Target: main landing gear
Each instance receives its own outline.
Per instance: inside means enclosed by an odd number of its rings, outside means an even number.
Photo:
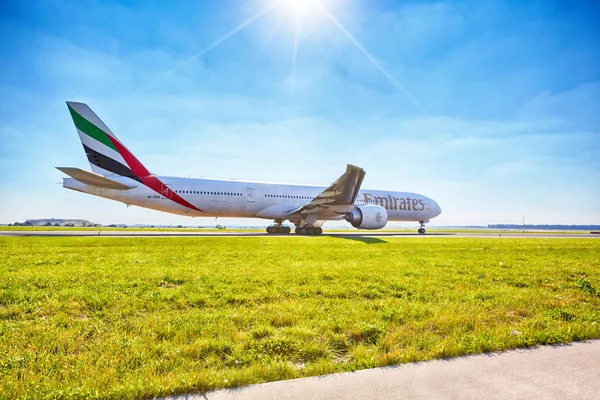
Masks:
[[[286,226],[276,225],[272,226],[270,226],[266,228],[267,233],[272,234],[288,234],[291,232],[291,228]]]
[[[322,228],[318,227],[304,226],[306,227],[298,227],[295,229],[295,233],[299,235],[316,236],[318,236],[322,234]]]
[[[291,228],[286,226],[282,226],[283,220],[274,220],[275,225],[270,226],[266,228],[267,233],[272,234],[288,234],[291,232]]]
[[[294,230],[297,235],[312,236],[318,236],[322,234],[322,228],[318,227],[298,227]],[[291,228],[286,226],[277,225],[273,225],[266,228],[267,233],[272,234],[288,234],[291,232]]]
[[[418,233],[421,234],[425,234],[426,230],[425,229],[425,225],[424,221],[419,221],[420,225],[421,225],[419,229],[418,228]]]
[[[307,225],[303,226],[298,226],[300,222],[293,221],[297,226],[294,232],[298,235],[311,236],[320,236],[323,232],[322,228]],[[291,228],[287,226],[282,226],[283,220],[275,220],[274,222],[275,224],[270,226],[266,228],[267,234],[288,234],[291,232]]]

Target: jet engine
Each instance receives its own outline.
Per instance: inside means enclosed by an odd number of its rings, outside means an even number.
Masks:
[[[344,215],[344,219],[350,223],[353,227],[361,229],[380,229],[384,227],[388,220],[388,215],[386,209],[378,205],[364,205],[362,206],[356,206]]]

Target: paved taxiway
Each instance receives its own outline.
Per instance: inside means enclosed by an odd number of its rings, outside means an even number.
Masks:
[[[527,398],[560,399],[597,399],[600,392],[600,340],[556,346],[548,346],[417,363],[345,373],[275,382],[201,394],[169,397],[170,400],[185,400],[308,399],[341,399],[348,400],[381,399],[472,399],[476,398],[505,400]]]
[[[71,230],[67,231],[19,230],[0,231],[0,236],[27,236],[54,237],[69,236],[96,237],[100,236],[109,237],[228,237],[296,237],[296,234],[280,235],[271,235],[264,232],[248,232],[224,231],[220,232],[210,231],[142,231],[134,230],[130,231],[124,230]],[[600,239],[600,234],[544,233],[537,232],[533,233],[512,233],[508,232],[494,233],[475,233],[464,232],[456,233],[434,232],[423,235],[409,232],[392,232],[388,231],[378,232],[351,231],[345,232],[324,232],[322,236],[354,238],[370,238],[403,237],[407,238],[448,237],[495,238],[593,238]]]

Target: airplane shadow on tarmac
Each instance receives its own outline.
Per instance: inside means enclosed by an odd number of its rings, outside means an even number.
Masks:
[[[363,243],[368,244],[387,244],[388,242],[377,237],[366,236],[358,235],[335,235],[334,238],[346,239],[363,242]]]

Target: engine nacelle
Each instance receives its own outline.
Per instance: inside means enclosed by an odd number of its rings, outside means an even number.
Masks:
[[[378,205],[365,205],[361,206],[356,206],[347,213],[343,218],[352,224],[353,227],[361,229],[381,229],[387,224],[388,216],[386,209]]]

